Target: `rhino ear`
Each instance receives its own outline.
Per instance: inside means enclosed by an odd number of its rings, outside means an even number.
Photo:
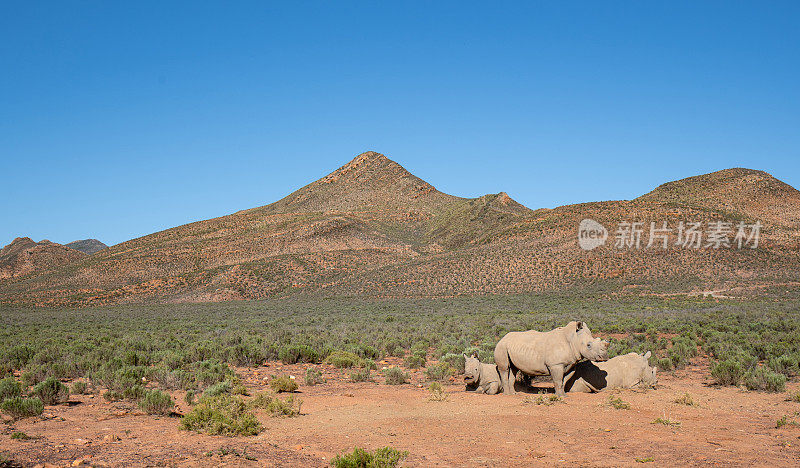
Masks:
[[[581,321],[576,321],[576,330],[581,330],[583,327],[584,323]]]
[[[650,358],[651,354],[650,350],[649,352],[648,350],[643,356],[644,359],[647,360]]]
[[[467,355],[464,353],[462,353],[462,356],[466,359],[467,359]]]
[[[471,357],[474,358],[478,358],[478,353],[476,352],[474,352]]]

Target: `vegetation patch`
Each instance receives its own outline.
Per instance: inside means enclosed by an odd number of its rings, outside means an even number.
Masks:
[[[273,391],[278,392],[295,392],[299,387],[299,386],[294,379],[287,375],[277,377],[273,377],[270,382],[270,386]]]
[[[218,396],[201,398],[191,411],[182,417],[180,421],[180,429],[189,430],[212,435],[237,436],[249,436],[258,434],[263,429],[257,419],[249,410],[247,405],[238,397],[223,394]]]
[[[0,405],[1,410],[15,419],[20,419],[35,416],[42,414],[44,408],[44,404],[41,399],[37,397],[29,398],[20,397],[16,397],[5,399]]]
[[[431,401],[446,401],[449,399],[442,386],[439,382],[432,382],[429,387],[429,391],[430,393],[428,399]]]
[[[619,397],[611,395],[608,399],[607,404],[611,407],[615,409],[622,410],[626,410],[631,408],[631,405],[623,400]]]
[[[409,375],[401,369],[397,367],[389,367],[384,372],[385,380],[386,384],[393,385],[399,385],[408,383],[409,379]]]
[[[334,468],[391,468],[395,467],[404,459],[408,456],[408,451],[400,451],[391,447],[385,447],[370,451],[355,447],[353,452],[340,454],[332,459],[331,464]]]
[[[68,387],[62,383],[57,379],[53,377],[48,377],[48,378],[34,386],[32,390],[32,395],[37,397],[46,405],[53,405],[66,402],[69,398],[70,393]]]
[[[318,369],[312,368],[307,368],[305,376],[305,384],[308,386],[312,386],[325,383],[325,380],[322,374]]]
[[[687,392],[677,397],[673,400],[674,403],[683,405],[688,406],[699,406],[693,399],[691,395]]]
[[[171,396],[157,389],[147,391],[139,402],[140,408],[148,414],[161,415],[167,415],[171,414],[175,404]]]

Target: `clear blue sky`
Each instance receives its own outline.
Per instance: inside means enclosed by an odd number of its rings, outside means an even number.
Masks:
[[[464,197],[504,191],[531,208],[637,196],[666,181],[735,166],[763,169],[798,188],[800,180],[800,2],[578,2],[516,3],[424,2],[251,2],[19,2],[3,2],[0,17],[0,149],[3,195],[0,202],[0,245],[20,236],[66,242],[91,236],[112,244],[174,226],[269,203],[326,174],[366,149],[380,151],[443,191]]]

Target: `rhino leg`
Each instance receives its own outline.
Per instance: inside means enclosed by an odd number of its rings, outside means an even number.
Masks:
[[[486,393],[484,387],[479,385],[475,390],[475,393],[480,394]]]
[[[487,394],[492,395],[499,393],[500,389],[500,383],[496,381],[492,381],[488,386],[486,392]]]
[[[515,394],[514,385],[515,379],[516,381],[516,376],[513,371],[511,365],[506,371],[500,371],[500,376],[503,389],[503,392],[511,395]]]
[[[556,365],[548,368],[554,383],[555,392],[557,396],[565,396],[564,385],[564,367],[561,365]]]

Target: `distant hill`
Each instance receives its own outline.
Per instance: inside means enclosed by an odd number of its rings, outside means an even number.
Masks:
[[[65,245],[68,247],[77,250],[90,255],[95,253],[108,247],[107,245],[100,241],[96,239],[86,239],[84,240],[76,240]]]
[[[82,252],[77,251],[65,246],[45,240],[37,243],[28,237],[17,238],[8,245],[0,249],[0,280],[8,279],[56,269],[87,256]]]
[[[504,192],[466,199],[443,193],[379,153],[365,152],[330,174],[272,204],[173,228],[109,247],[72,263],[8,280],[0,284],[0,302],[83,305],[111,303],[212,301],[282,297],[294,295],[436,296],[526,292],[573,287],[603,287],[614,293],[656,294],[693,293],[737,294],[765,288],[796,286],[800,265],[800,204],[797,190],[760,171],[732,169],[667,183],[638,199],[578,204],[534,211],[518,203]],[[731,223],[760,221],[763,225],[759,249],[695,249],[615,248],[615,228],[623,221],[640,221],[646,230],[665,221],[674,229],[681,222],[719,220]],[[610,230],[607,244],[587,252],[578,247],[577,226],[584,217],[594,219]]]

